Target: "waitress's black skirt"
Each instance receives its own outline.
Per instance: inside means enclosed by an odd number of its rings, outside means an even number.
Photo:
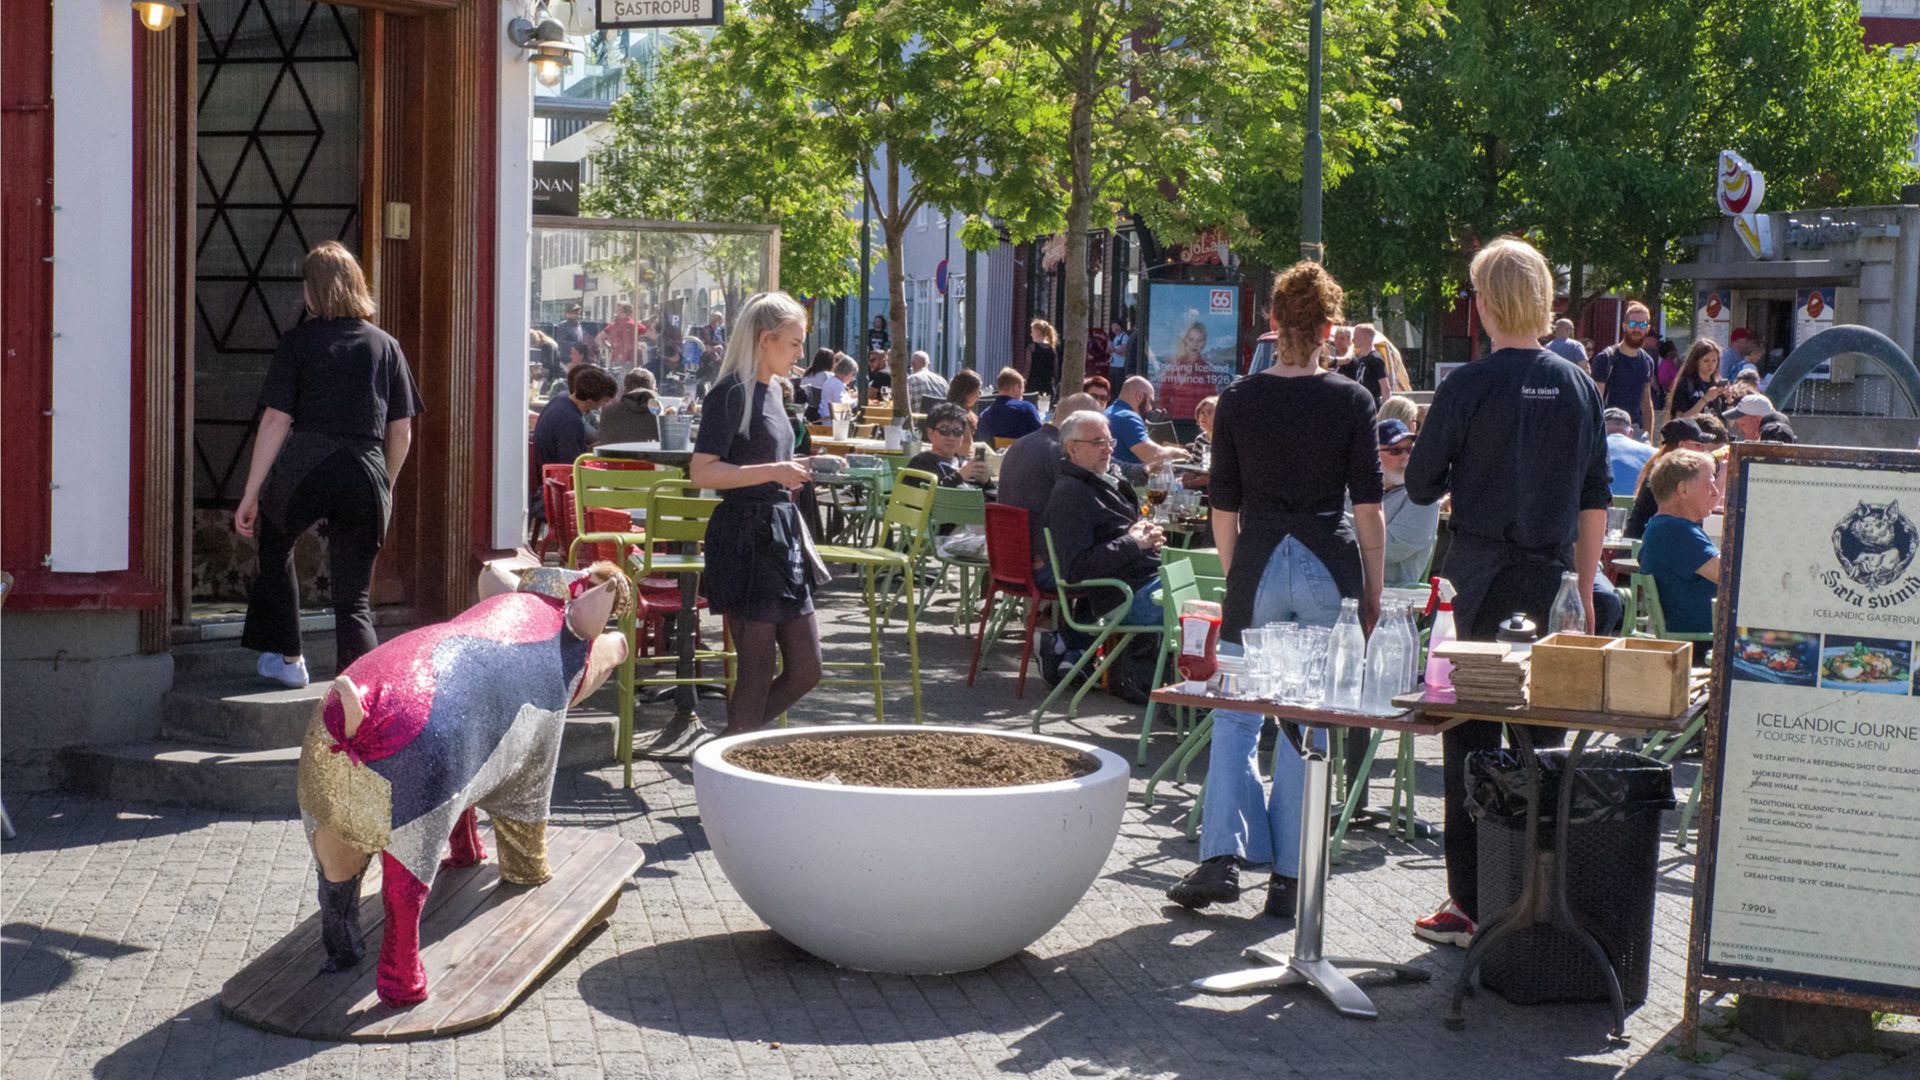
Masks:
[[[777,502],[726,499],[713,513],[705,537],[706,567],[702,587],[712,613],[749,621],[782,622],[813,613],[811,563],[805,548],[805,525],[795,504],[784,499]]]

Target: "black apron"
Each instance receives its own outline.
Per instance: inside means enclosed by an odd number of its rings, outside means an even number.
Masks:
[[[1575,569],[1572,546],[1537,548],[1523,548],[1507,542],[1455,531],[1452,536],[1441,575],[1454,586],[1456,593],[1453,603],[1456,631],[1462,639],[1467,639],[1493,584],[1503,571],[1520,566],[1553,567],[1555,574]]]
[[[390,522],[391,504],[390,482],[381,443],[365,438],[295,430],[290,433],[274,462],[260,497],[260,513],[278,526],[288,523],[291,500],[301,484],[315,468],[338,453],[347,452],[357,459],[369,482],[380,494],[382,533]]]
[[[1277,548],[1289,535],[1298,539],[1330,572],[1342,598],[1360,598],[1364,581],[1358,546],[1350,526],[1340,512],[1325,514],[1260,512],[1243,515],[1232,566],[1229,570],[1223,608],[1222,638],[1238,643],[1242,631],[1251,625],[1258,587],[1267,565]]]
[[[811,591],[831,579],[794,501],[783,492],[778,499],[724,497],[710,519],[705,539],[707,572],[700,581],[713,613],[753,621],[783,622],[812,612]]]

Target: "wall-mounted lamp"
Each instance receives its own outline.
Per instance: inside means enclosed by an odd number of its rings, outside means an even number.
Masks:
[[[550,14],[547,4],[543,2],[537,6],[533,19],[518,17],[511,21],[507,29],[508,38],[516,46],[526,50],[537,81],[548,87],[558,87],[565,70],[572,65],[574,55],[585,51],[567,41],[564,25]]]
[[[130,6],[138,15],[142,24],[149,29],[156,32],[164,31],[169,28],[177,17],[185,14],[184,4],[170,0],[134,0]]]

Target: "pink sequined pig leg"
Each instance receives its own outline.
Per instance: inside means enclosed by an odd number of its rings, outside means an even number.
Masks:
[[[488,857],[478,831],[475,807],[468,807],[456,821],[449,838],[450,853],[441,863],[442,867],[455,868],[475,866]]]
[[[427,983],[419,952],[419,928],[421,913],[430,889],[389,853],[382,853],[385,924],[377,972],[376,989],[381,1002],[391,1007],[403,1007],[425,1000],[428,995]]]

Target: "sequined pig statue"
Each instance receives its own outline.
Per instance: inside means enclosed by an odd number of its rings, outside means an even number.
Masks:
[[[449,622],[420,628],[383,644],[348,667],[336,680],[304,741],[298,772],[298,800],[318,868],[323,943],[331,971],[354,967],[365,953],[359,918],[360,880],[373,854],[381,855],[385,922],[375,985],[381,1002],[397,1008],[427,999],[428,987],[419,952],[419,916],[439,868],[472,866],[485,859],[474,808],[487,810],[500,851],[500,874],[508,883],[531,887],[547,880],[546,825],[567,710],[598,688],[626,656],[625,636],[605,631],[610,615],[632,602],[627,579],[610,563],[599,563],[585,573],[546,567],[514,571],[493,563],[482,572],[479,603]]]

